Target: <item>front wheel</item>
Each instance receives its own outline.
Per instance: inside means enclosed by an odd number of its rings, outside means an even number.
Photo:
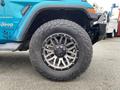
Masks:
[[[75,78],[84,72],[88,67],[91,61],[92,55],[92,44],[90,39],[87,33],[82,27],[77,24],[73,22],[68,20],[59,19],[57,20],[50,21],[46,23],[39,28],[38,29],[33,36],[30,43],[30,58],[33,65],[37,70],[39,72],[48,79],[58,81],[62,81],[71,80]]]

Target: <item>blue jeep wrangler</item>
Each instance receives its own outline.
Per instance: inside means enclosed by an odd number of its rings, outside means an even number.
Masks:
[[[82,74],[88,67],[91,61],[93,52],[92,49],[92,45],[103,38],[105,34],[106,23],[106,19],[105,14],[101,15],[102,16],[97,15],[93,7],[85,0],[0,0],[0,49],[1,51],[5,50],[10,51],[24,51],[29,49],[30,55],[30,59],[32,64],[36,69],[37,71],[47,78],[51,80],[58,81],[64,81],[71,80]]]

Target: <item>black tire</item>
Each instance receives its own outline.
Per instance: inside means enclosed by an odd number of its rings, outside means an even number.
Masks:
[[[114,37],[117,37],[117,33],[115,29],[114,32]]]
[[[113,37],[112,33],[107,33],[107,38],[113,38]]]
[[[56,20],[50,21],[46,23],[39,28],[37,30],[34,34],[31,40],[29,49],[30,47],[29,53],[30,51],[30,57],[32,65],[35,67],[38,72],[47,78],[51,80],[58,81],[66,81],[74,79],[78,76],[85,72],[87,68],[88,68],[91,61],[93,52],[92,47],[92,43],[90,38],[86,31],[80,26],[77,24],[71,21],[62,19],[58,19]],[[55,70],[51,68],[45,63],[41,54],[42,47],[43,41],[50,35],[55,33],[65,33],[73,37],[74,37],[78,44],[79,52],[78,59],[76,63],[70,68],[66,70],[58,71],[60,70]]]
[[[117,36],[117,34],[115,30],[111,33],[107,33],[107,37],[109,38],[113,38]]]

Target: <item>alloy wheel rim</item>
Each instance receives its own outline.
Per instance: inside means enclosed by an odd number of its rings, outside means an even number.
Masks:
[[[78,59],[78,55],[79,51],[78,49],[78,45],[75,39],[69,35],[64,33],[56,33],[54,34],[53,34],[47,37],[44,41],[42,47],[42,56],[44,61],[47,65],[48,66],[55,70],[65,70],[70,68],[75,64]]]

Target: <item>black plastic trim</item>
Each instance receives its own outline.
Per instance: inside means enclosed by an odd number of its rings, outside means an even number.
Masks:
[[[103,39],[104,39],[104,38],[106,34],[106,24],[99,24],[99,41]]]

